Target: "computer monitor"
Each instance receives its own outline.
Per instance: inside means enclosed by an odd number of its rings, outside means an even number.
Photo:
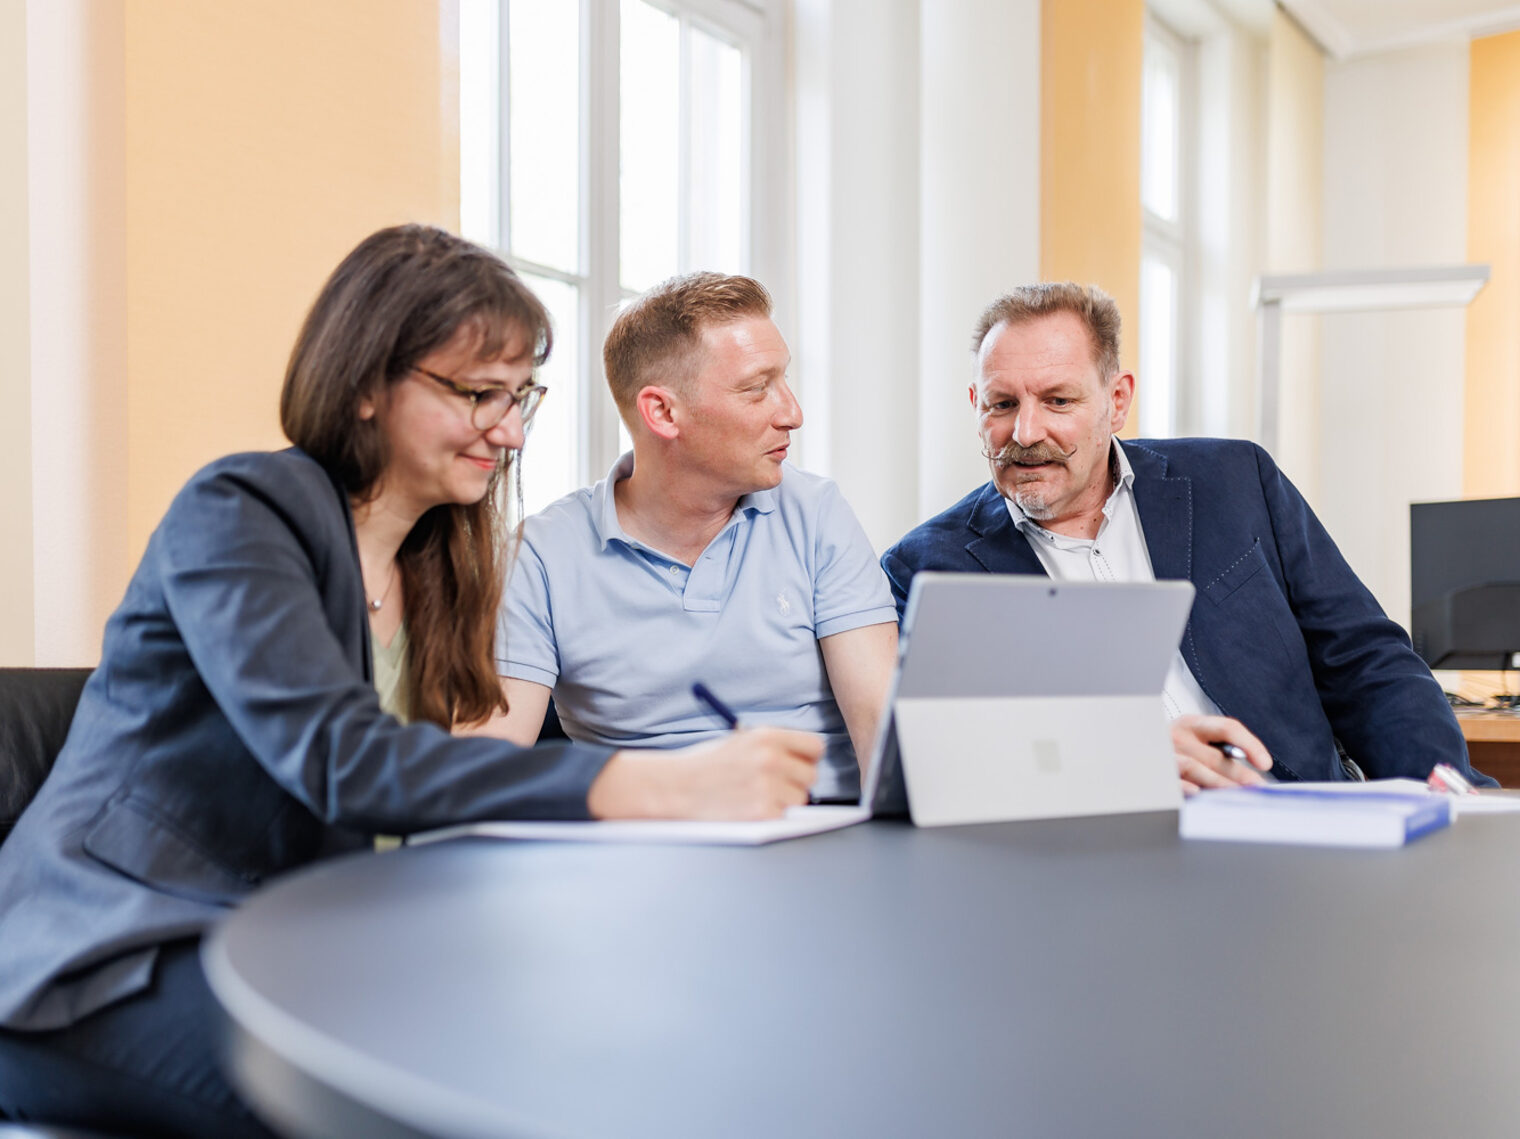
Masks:
[[[1411,504],[1411,634],[1415,650],[1434,669],[1507,670],[1520,663],[1520,498]]]

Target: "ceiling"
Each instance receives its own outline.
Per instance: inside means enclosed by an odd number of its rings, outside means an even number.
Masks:
[[[1339,59],[1437,42],[1458,40],[1520,29],[1520,2],[1491,0],[1279,0],[1284,8],[1333,56]]]

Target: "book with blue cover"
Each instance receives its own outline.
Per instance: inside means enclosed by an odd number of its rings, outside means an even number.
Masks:
[[[1397,847],[1450,824],[1454,815],[1453,796],[1419,791],[1384,790],[1364,783],[1349,792],[1346,785],[1281,784],[1206,790],[1190,798],[1181,809],[1179,831],[1184,838],[1347,847]]]

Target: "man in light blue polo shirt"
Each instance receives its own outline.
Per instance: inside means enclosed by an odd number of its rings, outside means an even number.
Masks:
[[[748,724],[805,729],[821,733],[828,743],[813,792],[816,799],[855,798],[860,785],[856,756],[869,754],[896,656],[896,613],[888,583],[856,518],[832,482],[786,464],[790,432],[801,426],[802,412],[786,381],[790,352],[772,320],[770,295],[752,279],[703,273],[669,280],[638,299],[616,319],[603,351],[608,381],[634,444],[597,486],[572,493],[528,520],[503,607],[498,659],[511,711],[490,730],[527,744],[538,737],[550,693],[569,736],[621,746],[672,747],[695,743],[729,729],[690,694],[693,681],[703,681]]]

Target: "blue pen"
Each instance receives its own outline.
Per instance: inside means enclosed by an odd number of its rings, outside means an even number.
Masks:
[[[720,699],[702,682],[694,682],[691,689],[693,696],[715,714],[731,729],[737,730],[740,726],[739,717],[729,706]],[[815,797],[810,793],[808,799],[809,804],[817,803]]]
[[[691,690],[694,697],[725,722],[730,729],[737,729],[739,725],[739,719],[736,713],[713,693],[703,682],[694,682]]]

